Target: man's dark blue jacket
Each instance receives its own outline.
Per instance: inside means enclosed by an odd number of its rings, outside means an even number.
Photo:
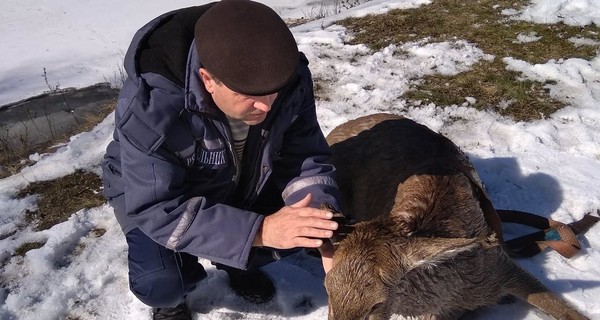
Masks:
[[[215,105],[197,74],[202,62],[195,49],[193,32],[195,21],[211,4],[169,12],[151,21],[137,32],[127,52],[124,63],[128,78],[122,88],[115,113],[114,141],[109,144],[103,164],[104,194],[114,207],[116,216],[125,233],[137,227],[155,241],[170,249],[187,253],[238,268],[246,268],[254,239],[264,217],[248,210],[269,178],[282,192],[283,201],[289,206],[312,192],[314,208],[326,201],[338,209],[338,190],[334,178],[335,169],[328,163],[330,151],[317,122],[311,76],[306,58],[300,53],[296,79],[280,91],[265,121],[250,128],[242,162],[234,154],[230,129],[225,116]]]

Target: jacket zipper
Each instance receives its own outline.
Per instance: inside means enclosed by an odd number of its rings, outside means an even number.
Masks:
[[[274,104],[268,118],[265,121],[265,125],[261,127],[260,143],[260,147],[252,166],[249,168],[252,170],[248,184],[248,188],[245,193],[243,199],[243,204],[248,207],[252,206],[258,195],[260,187],[258,183],[262,166],[261,162],[265,151],[265,147],[269,138],[269,133],[280,109],[283,107],[285,100],[278,98],[278,102],[276,99],[277,104]],[[287,95],[296,87],[297,83],[301,81],[300,77],[296,77],[280,94],[280,98],[287,98]],[[264,181],[260,182],[264,184]]]
[[[250,166],[251,172],[250,178],[248,182],[248,188],[243,188],[246,189],[243,199],[243,204],[247,207],[252,206],[257,197],[259,190],[259,185],[257,182],[260,173],[261,163],[265,149],[266,142],[268,139],[268,135],[269,131],[261,128],[260,141],[259,148],[255,159],[252,166]]]
[[[221,130],[219,130],[223,136],[231,157],[233,160],[235,171],[233,175],[232,180],[234,183],[234,187],[230,189],[229,194],[237,188],[241,174],[241,167],[240,160],[238,159],[232,144],[232,135],[230,126],[225,124],[225,122],[215,119],[210,119],[217,128],[221,127]]]

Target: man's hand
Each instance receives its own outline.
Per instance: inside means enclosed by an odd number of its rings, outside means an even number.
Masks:
[[[297,247],[314,248],[318,248],[323,244],[323,240],[332,237],[333,231],[338,228],[338,224],[330,219],[334,216],[330,211],[308,207],[312,199],[312,195],[308,194],[305,198],[290,206],[285,206],[273,214],[265,217],[262,226],[253,242],[253,246],[265,246],[278,249],[288,249]]]

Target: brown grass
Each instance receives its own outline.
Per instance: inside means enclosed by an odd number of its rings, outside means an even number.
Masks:
[[[39,181],[31,183],[24,189],[18,192],[17,197],[21,198],[34,194],[38,196],[37,203],[37,210],[27,212],[26,217],[29,222],[34,223],[36,230],[45,230],[57,224],[65,221],[74,213],[83,208],[91,208],[99,206],[106,202],[101,193],[102,182],[99,176],[93,173],[81,170],[77,171],[69,175],[50,181]]]
[[[25,256],[26,253],[31,250],[40,248],[44,246],[45,242],[28,242],[23,244],[16,249],[14,255],[21,256]]]

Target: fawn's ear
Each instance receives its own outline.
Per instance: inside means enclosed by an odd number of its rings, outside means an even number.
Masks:
[[[331,219],[339,224],[338,229],[334,233],[330,240],[336,250],[340,242],[348,236],[354,229],[354,221],[336,209],[331,205],[327,203],[323,203],[320,208],[323,210],[327,210],[333,213],[333,218]]]
[[[495,239],[487,238],[436,238],[412,237],[410,241],[404,244],[405,248],[401,249],[404,253],[406,257],[408,266],[408,270],[423,267],[432,267],[436,265],[453,259],[460,254],[480,247],[488,248],[494,246],[496,242]]]

